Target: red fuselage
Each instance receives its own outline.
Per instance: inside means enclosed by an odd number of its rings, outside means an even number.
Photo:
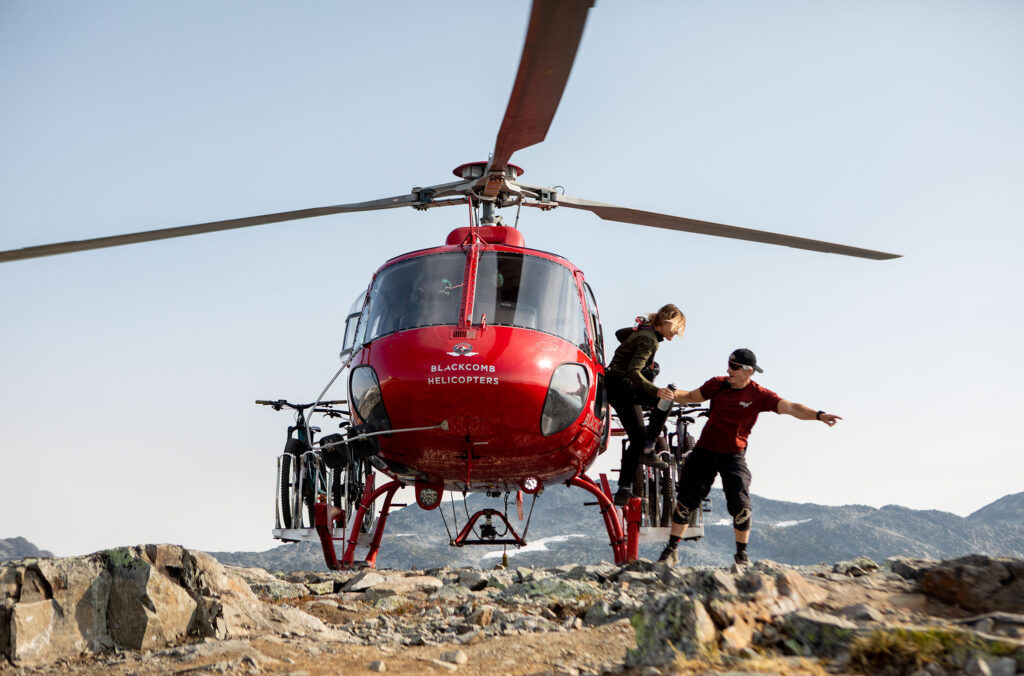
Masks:
[[[359,420],[384,425],[395,433],[379,437],[380,457],[394,476],[422,483],[441,484],[449,490],[510,490],[564,480],[584,471],[602,450],[608,422],[603,394],[603,340],[593,296],[576,266],[557,255],[525,248],[517,231],[496,226],[454,230],[445,246],[403,255],[388,262],[376,272],[360,314],[350,378],[350,402]],[[400,430],[435,426],[446,420],[448,429],[405,432]]]

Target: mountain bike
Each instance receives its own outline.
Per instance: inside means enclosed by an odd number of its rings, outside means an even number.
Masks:
[[[373,471],[366,461],[353,457],[343,434],[331,434],[315,440],[321,429],[308,424],[309,415],[316,413],[332,419],[340,419],[339,427],[343,430],[351,424],[349,411],[334,407],[348,403],[344,400],[324,401],[307,404],[297,404],[283,400],[256,400],[257,404],[269,406],[278,411],[286,408],[295,411],[295,424],[288,427],[284,451],[278,458],[275,507],[277,528],[290,529],[313,528],[315,524],[314,505],[318,502],[325,502],[342,509],[347,516],[355,513],[368,477]],[[372,509],[366,512],[372,521]],[[370,524],[362,524],[364,530]]]
[[[706,417],[709,409],[697,404],[674,404],[665,425],[656,440],[655,453],[664,455],[667,450],[669,458],[669,468],[661,468],[639,465],[633,484],[634,494],[641,498],[643,510],[642,526],[666,528],[671,526],[671,516],[675,506],[676,490],[683,467],[695,445],[695,438],[689,431],[699,418]],[[689,525],[694,530],[689,538],[684,532],[684,539],[699,539],[703,534],[703,513],[711,510],[710,500],[705,500],[702,509],[694,510]],[[644,410],[644,420],[649,421],[649,411]],[[623,449],[627,441],[623,440]]]

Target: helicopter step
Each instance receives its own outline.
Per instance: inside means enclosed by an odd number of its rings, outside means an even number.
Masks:
[[[640,529],[638,536],[638,544],[664,544],[670,536],[671,528],[667,527],[645,527]],[[696,526],[688,524],[681,537],[685,541],[697,541],[703,538],[704,534],[704,530],[702,524]]]
[[[685,529],[681,535],[682,541],[700,541],[704,535],[704,525],[703,514],[711,511],[711,499],[704,499],[701,508],[692,511]],[[661,527],[641,526],[638,533],[638,544],[644,544],[663,543],[667,541],[671,533],[671,527]]]
[[[302,542],[318,543],[322,540],[316,527],[310,528],[272,528],[272,537],[286,543]],[[331,539],[337,541],[344,540],[347,530],[342,526],[329,529]],[[362,532],[357,535],[356,544],[361,547],[368,546],[372,540],[370,533]],[[377,525],[375,520],[373,526]]]

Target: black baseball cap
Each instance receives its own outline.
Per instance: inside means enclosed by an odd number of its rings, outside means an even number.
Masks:
[[[741,349],[734,350],[729,357],[729,360],[742,365],[752,367],[757,373],[764,373],[763,369],[757,365],[755,354],[751,350],[744,348],[739,348]]]

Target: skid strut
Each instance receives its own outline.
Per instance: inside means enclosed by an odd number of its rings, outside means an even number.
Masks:
[[[315,528],[320,540],[325,558],[325,562],[329,569],[336,570],[340,568],[334,547],[332,533],[336,523],[345,524],[345,510],[330,505],[325,502],[317,502],[314,506],[314,518]]]
[[[367,480],[363,494],[363,498],[355,515],[350,522],[347,544],[341,562],[338,561],[331,530],[333,523],[344,518],[344,511],[324,504],[317,504],[314,511],[316,531],[319,536],[324,553],[326,565],[332,570],[353,568],[356,547],[358,543],[360,525],[376,499],[383,495],[384,501],[369,544],[369,550],[364,561],[365,566],[374,568],[380,544],[393,498],[396,492],[406,484],[395,479],[375,489],[373,474]]]
[[[569,485],[576,486],[589,492],[597,499],[610,541],[615,563],[620,564],[636,559],[638,555],[638,546],[634,537],[631,551],[623,531],[619,511],[612,503],[610,486],[605,475],[600,475],[601,483],[600,487],[585,474],[582,473],[568,481]],[[639,509],[639,500],[637,500],[637,509]]]

